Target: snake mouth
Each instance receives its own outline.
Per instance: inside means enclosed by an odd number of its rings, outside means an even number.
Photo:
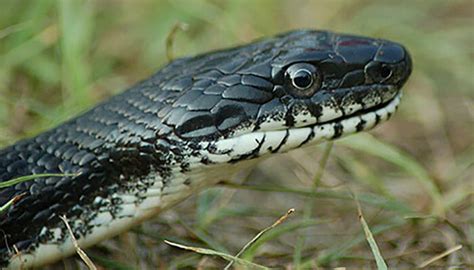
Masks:
[[[236,162],[241,160],[254,158],[272,153],[283,152],[303,146],[313,144],[321,141],[334,139],[361,131],[368,130],[389,119],[397,109],[402,96],[402,92],[397,90],[395,95],[386,101],[367,108],[352,113],[352,114],[332,119],[328,121],[319,123],[313,123],[309,125],[289,128],[282,130],[275,130],[259,131],[245,134],[208,144],[205,151],[208,158],[207,162],[214,163]]]
[[[326,122],[309,125],[306,127],[324,129],[325,126],[331,126],[335,127],[334,135],[328,139],[335,139],[341,136],[346,135],[365,130],[371,129],[380,123],[389,119],[398,108],[402,95],[402,91],[397,91],[393,97],[385,101],[371,107],[359,110],[349,115],[342,116]],[[355,126],[353,125],[354,121],[359,123]]]
[[[387,100],[378,103],[369,107],[358,110],[350,114],[343,115],[343,116],[332,119],[331,120],[306,126],[307,127],[315,127],[320,125],[331,124],[335,124],[343,121],[347,119],[355,118],[359,118],[370,113],[377,112],[379,116],[384,115],[384,109],[391,109],[394,102],[398,107],[398,103],[399,103],[402,96],[402,92],[397,90],[394,95]],[[390,115],[387,116],[390,117],[393,112],[386,112]],[[378,124],[378,120],[376,124],[374,125]],[[356,131],[361,131],[360,129]]]
[[[325,140],[331,140],[358,132],[368,130],[373,128],[379,124],[388,120],[398,108],[402,95],[402,91],[397,91],[395,95],[388,100],[367,108],[359,110],[349,115],[342,116],[328,121],[301,127],[288,129],[288,134],[295,133],[297,138],[293,139],[293,142],[289,144],[290,148],[300,147],[311,142]],[[309,135],[302,141],[298,144],[298,140],[301,140],[302,131],[309,131]],[[286,150],[289,147],[285,147]]]

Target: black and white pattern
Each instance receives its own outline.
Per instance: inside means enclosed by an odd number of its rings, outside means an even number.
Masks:
[[[213,184],[261,157],[325,140],[335,139],[348,134],[369,129],[389,118],[397,108],[401,95],[399,91],[411,73],[411,60],[405,49],[400,45],[389,41],[317,31],[295,31],[247,45],[173,61],[148,79],[58,127],[0,150],[0,182],[25,175],[44,173],[74,173],[78,176],[39,178],[0,190],[0,206],[21,193],[21,199],[0,216],[0,266],[16,267],[42,265],[73,253],[73,246],[60,216],[66,215],[81,246],[86,247],[117,234],[175,204],[200,189]],[[299,78],[297,90],[291,74],[304,74],[312,71],[310,78]]]

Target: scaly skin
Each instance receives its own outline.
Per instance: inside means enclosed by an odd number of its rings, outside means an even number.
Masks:
[[[0,206],[20,193],[24,196],[0,216],[0,265],[10,267],[42,265],[69,255],[74,251],[68,234],[59,217],[64,215],[69,219],[74,233],[83,247],[92,245],[105,238],[115,235],[169,207],[200,189],[216,183],[224,170],[237,171],[249,160],[368,129],[389,118],[397,107],[400,99],[400,89],[411,73],[411,61],[408,53],[401,45],[387,41],[321,31],[294,31],[239,47],[176,60],[164,67],[155,74],[124,92],[55,128],[0,150],[0,180],[4,181],[26,175],[44,173],[74,173],[78,176],[39,178],[0,190]],[[15,248],[22,256],[15,255]]]

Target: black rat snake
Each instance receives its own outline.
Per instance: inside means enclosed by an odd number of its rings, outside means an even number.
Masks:
[[[61,177],[44,177],[21,183],[0,190],[0,206],[21,193],[21,198],[0,215],[0,266],[10,267],[42,265],[74,253],[69,235],[59,217],[66,216],[80,244],[86,247],[119,233],[169,207],[199,189],[217,182],[256,158],[368,129],[389,118],[396,109],[400,100],[400,89],[411,73],[411,61],[408,52],[399,44],[384,40],[320,31],[303,30],[290,32],[242,46],[175,60],[147,79],[79,116],[55,128],[0,150],[0,182],[26,175],[45,173],[63,173],[76,175]]]

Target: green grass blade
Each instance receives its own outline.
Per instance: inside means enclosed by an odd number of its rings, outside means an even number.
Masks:
[[[340,141],[339,144],[360,151],[376,156],[399,167],[417,179],[427,190],[433,202],[433,213],[440,216],[444,216],[445,210],[442,202],[442,198],[440,192],[423,166],[420,164],[413,158],[391,145],[381,142],[371,135],[367,133],[363,134],[359,134]]]
[[[17,201],[22,197],[24,193],[23,194],[17,195],[15,196],[6,203],[4,205],[0,206],[0,214],[7,210],[9,208]]]
[[[23,176],[9,180],[0,182],[0,189],[15,185],[23,182],[30,181],[34,179],[46,177],[70,177],[79,175],[77,174],[69,174],[51,173],[46,173],[42,174],[36,174]]]
[[[349,192],[319,189],[319,191],[312,192],[305,189],[279,186],[253,185],[238,185],[230,183],[224,183],[219,185],[221,186],[239,189],[260,191],[263,192],[279,192],[293,194],[321,199],[353,200],[353,196]],[[375,206],[379,208],[398,212],[405,215],[412,215],[416,213],[410,206],[400,201],[373,194],[368,193],[359,195],[359,201],[363,203]]]
[[[61,33],[60,42],[63,70],[62,78],[64,95],[64,104],[67,108],[71,107],[81,109],[90,104],[90,98],[88,94],[88,90],[90,75],[90,67],[87,60],[92,41],[92,33],[94,22],[94,1],[69,1],[59,0],[58,4],[59,24]]]
[[[329,158],[331,151],[333,147],[333,142],[329,142],[325,144],[325,148],[319,163],[318,169],[313,180],[311,191],[312,193],[316,192],[319,186],[324,173],[325,168]],[[296,269],[300,269],[301,259],[305,244],[306,235],[302,234],[298,236],[296,245],[294,249],[293,260],[294,266],[295,264]],[[307,220],[311,219],[311,214],[313,211],[313,207],[315,198],[312,196],[306,198],[305,206],[303,212],[303,219]]]

